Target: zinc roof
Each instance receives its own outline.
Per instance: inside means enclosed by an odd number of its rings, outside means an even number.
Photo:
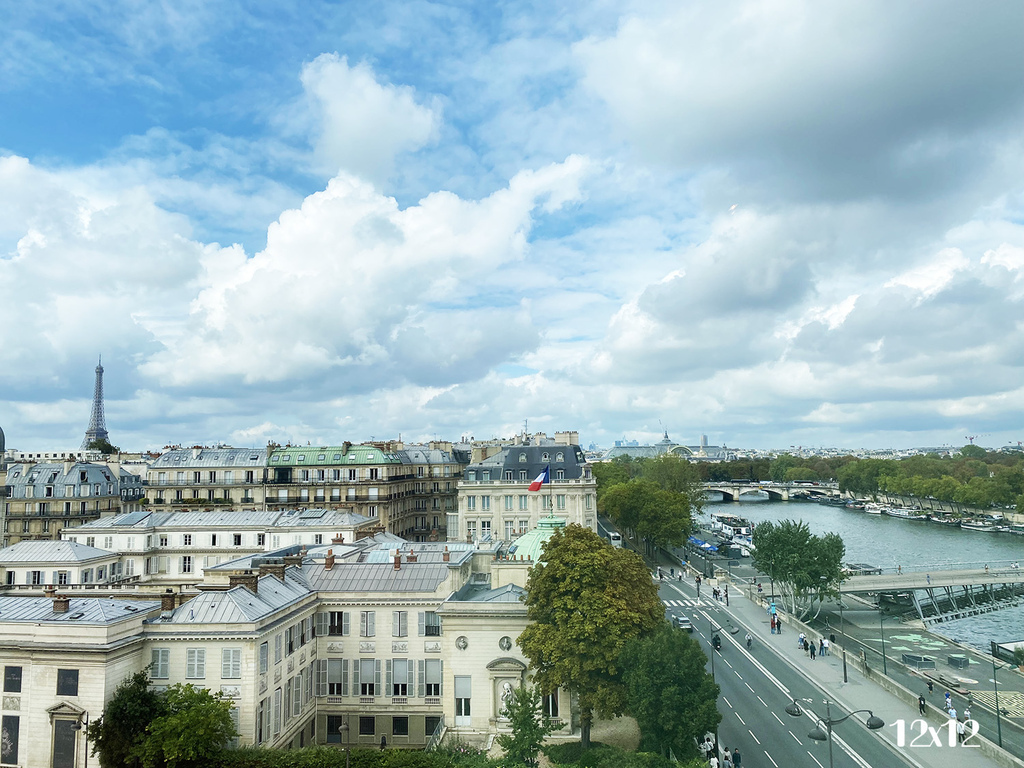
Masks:
[[[245,587],[237,586],[223,592],[205,592],[177,608],[169,618],[162,618],[160,623],[187,624],[205,624],[248,623],[268,617],[283,608],[300,601],[311,593],[304,581],[294,578],[294,568],[288,568],[284,583],[274,576],[267,575],[260,578],[256,595]]]
[[[338,561],[331,570],[326,570],[323,563],[305,565],[306,573],[315,589],[321,592],[379,592],[402,593],[422,592],[433,593],[449,576],[449,564],[437,563],[402,563],[400,570],[395,570],[392,563],[366,563]]]
[[[164,453],[150,465],[150,470],[165,470],[179,468],[205,467],[220,468],[261,468],[266,465],[267,452],[265,448],[254,449],[250,448],[206,448],[188,449],[173,449]]]
[[[53,599],[46,597],[0,596],[0,625],[4,622],[53,622],[71,624],[112,624],[155,612],[160,609],[160,601],[138,600],[120,600],[109,598],[77,597],[70,598],[68,612],[58,613],[53,612]]]
[[[24,540],[0,550],[0,565],[8,565],[31,563],[79,563],[88,562],[98,559],[116,557],[116,553],[74,542],[61,540]]]

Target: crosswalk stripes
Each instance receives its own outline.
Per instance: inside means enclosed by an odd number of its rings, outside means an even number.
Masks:
[[[682,599],[680,600],[663,600],[662,602],[668,607],[701,607],[706,604],[700,599]]]

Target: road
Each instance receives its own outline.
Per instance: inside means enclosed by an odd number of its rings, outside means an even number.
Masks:
[[[744,645],[744,629],[731,635],[732,623],[722,605],[711,599],[706,588],[702,588],[699,601],[693,583],[664,580],[660,593],[669,613],[682,613],[690,617],[695,627],[694,636],[713,658],[714,673],[721,690],[718,706],[723,718],[718,732],[721,747],[740,748],[745,767],[773,766],[777,768],[826,768],[829,764],[829,745],[806,737],[815,725],[814,712],[825,718],[824,695],[772,649],[764,646],[761,638],[755,638],[750,651]],[[864,726],[866,714],[853,717],[834,727],[833,764],[837,768],[885,768],[911,765]],[[797,718],[787,714],[784,708],[797,698],[808,713]],[[722,652],[716,652],[711,649],[712,626],[721,626]],[[831,710],[833,722],[848,714],[833,703]],[[795,647],[795,632],[791,638]]]

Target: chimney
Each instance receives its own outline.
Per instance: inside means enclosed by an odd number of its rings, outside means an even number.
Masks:
[[[53,601],[53,613],[67,613],[70,606],[70,598],[66,595],[51,594]]]
[[[229,589],[238,586],[242,586],[246,588],[254,594],[258,594],[258,586],[259,576],[249,569],[237,574],[231,574],[229,577]]]
[[[69,460],[63,462],[64,475],[70,474],[73,466],[73,462]]]
[[[329,549],[326,556],[325,561],[325,570],[332,570],[335,562],[335,558],[333,554],[333,550]]]
[[[176,597],[171,589],[167,589],[161,596],[161,612],[166,613],[173,612],[176,606]]]
[[[276,576],[280,581],[284,582],[285,578],[285,566],[283,562],[262,562],[259,566],[259,576],[270,575]]]
[[[285,568],[295,566],[301,567],[303,558],[301,554],[296,554],[294,555],[287,555],[283,558],[284,562]]]
[[[444,563],[445,562],[449,562],[450,560],[450,553],[447,546],[445,546],[445,547],[442,558]]]
[[[193,447],[191,450],[193,460],[198,459],[202,451],[202,449],[198,447]]]
[[[400,552],[396,549],[394,557],[394,570],[398,572],[401,568],[401,556]]]
[[[344,537],[340,532],[332,538],[331,543],[335,545],[339,545],[344,544]]]
[[[406,559],[408,563],[415,563],[418,559],[413,549],[411,549]]]

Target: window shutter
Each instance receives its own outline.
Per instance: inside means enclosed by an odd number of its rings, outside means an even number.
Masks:
[[[316,696],[322,697],[327,695],[327,670],[328,660],[316,660],[316,666],[317,670],[316,675],[317,679]]]
[[[425,661],[421,659],[417,662],[418,668],[418,677],[417,696],[421,698],[425,697]]]
[[[342,693],[345,697],[349,695],[349,660],[345,658],[342,662]]]
[[[352,680],[353,688],[352,695],[360,695],[360,660],[357,659],[353,661],[352,670]]]
[[[386,680],[384,692],[385,696],[389,697],[392,695],[393,677],[393,663],[391,659],[386,659]]]
[[[422,637],[425,635],[425,612],[421,610],[418,614],[418,635]]]
[[[291,705],[292,685],[290,679],[284,687],[283,696],[284,696],[283,711],[283,719],[286,723],[291,716]]]
[[[317,612],[315,615],[316,626],[315,624],[315,634],[317,637],[326,636],[328,633],[328,624],[329,614],[326,612]]]
[[[222,664],[221,677],[225,679],[235,679],[241,677],[240,670],[240,657],[241,653],[240,649],[222,649]]]
[[[368,624],[368,637],[375,637],[375,611],[368,612],[367,626]],[[378,664],[379,667],[379,661]]]
[[[401,611],[393,611],[392,633],[393,637],[400,637],[401,628],[400,625]]]
[[[414,665],[411,660],[406,661],[407,671],[407,691],[411,694],[414,689],[415,683],[415,672]]]
[[[440,672],[440,680],[439,695],[443,695],[443,689],[444,671],[443,669],[444,661],[440,660],[439,664]]]
[[[342,635],[347,637],[350,633],[350,613],[347,611],[342,613]]]
[[[374,662],[375,675],[374,678],[374,694],[379,696],[381,688],[381,660],[377,658]]]

